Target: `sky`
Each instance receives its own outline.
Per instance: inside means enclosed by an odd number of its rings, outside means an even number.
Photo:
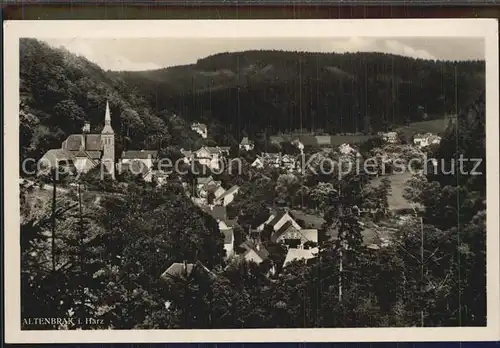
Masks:
[[[301,38],[293,39],[287,38],[223,39],[219,38],[207,39],[152,38],[116,39],[87,39],[83,38],[67,39],[43,39],[50,45],[56,47],[64,47],[71,52],[85,57],[105,70],[128,71],[152,70],[161,68],[195,63],[199,59],[217,53],[270,49],[290,51],[323,52],[383,52],[417,58],[436,60],[456,60],[485,59],[484,41],[478,38],[437,37],[427,38],[420,37],[389,38],[348,37],[344,38],[331,38],[305,39]]]

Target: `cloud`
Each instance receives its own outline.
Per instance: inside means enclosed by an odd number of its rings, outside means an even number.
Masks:
[[[387,49],[386,52],[401,55],[407,56],[415,58],[434,60],[437,60],[437,58],[424,49],[415,49],[412,47],[395,40],[385,40],[385,45]]]
[[[122,55],[116,54],[108,53],[98,45],[93,45],[89,42],[81,40],[44,40],[50,45],[54,47],[62,47],[73,53],[84,57],[90,61],[98,65],[104,70],[125,71],[135,71],[159,69],[163,67],[151,62],[134,62]]]

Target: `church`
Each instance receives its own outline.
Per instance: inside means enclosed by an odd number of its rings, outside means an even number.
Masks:
[[[105,124],[100,134],[94,134],[90,133],[90,124],[86,121],[81,134],[70,134],[62,144],[60,149],[52,149],[46,152],[39,162],[39,174],[47,172],[50,168],[54,168],[60,165],[74,165],[78,172],[86,172],[101,164],[115,180],[115,135],[111,123],[111,117],[109,104],[107,101],[105,115]]]

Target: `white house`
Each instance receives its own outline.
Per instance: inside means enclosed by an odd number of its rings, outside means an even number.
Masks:
[[[191,125],[191,129],[196,132],[203,138],[207,138],[208,134],[208,130],[206,125],[202,123],[194,123]]]
[[[229,152],[229,148],[225,147],[207,147],[205,146],[194,152],[194,157],[200,164],[204,165],[213,170],[219,170],[222,164],[223,159]]]
[[[386,132],[388,133],[383,133],[382,138],[383,136],[383,140],[389,143],[397,143],[398,140],[398,136],[396,132]]]
[[[215,199],[214,203],[217,205],[227,206],[228,205],[233,201],[239,190],[239,186],[235,185],[229,189]]]
[[[249,151],[253,150],[254,146],[254,143],[247,138],[249,137],[244,137],[241,142],[240,141],[239,148],[242,150]]]
[[[120,163],[123,164],[129,163],[133,161],[139,161],[143,163],[149,169],[151,169],[158,156],[158,151],[152,150],[153,151],[145,150],[133,150],[129,151],[123,151],[121,156]]]
[[[442,138],[438,136],[431,133],[427,133],[425,134],[418,134],[414,136],[413,141],[414,145],[419,147],[420,148],[424,148],[431,145],[436,145],[440,144],[441,139]]]
[[[264,167],[264,163],[262,159],[258,157],[252,162],[251,167],[259,169],[262,169]]]
[[[344,155],[351,155],[360,156],[359,152],[354,148],[350,145],[346,143],[345,143],[341,145],[340,145],[338,149],[341,154]]]

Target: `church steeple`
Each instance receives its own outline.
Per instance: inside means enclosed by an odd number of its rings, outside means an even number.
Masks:
[[[102,133],[105,134],[114,134],[114,132],[111,125],[111,117],[110,112],[109,103],[107,100],[106,104],[105,121],[104,129],[103,127]]]
[[[101,140],[103,152],[101,160],[108,172],[114,180],[115,176],[115,153],[114,132],[111,125],[111,117],[110,113],[109,104],[107,100],[106,106],[105,119],[105,124],[101,136]]]

